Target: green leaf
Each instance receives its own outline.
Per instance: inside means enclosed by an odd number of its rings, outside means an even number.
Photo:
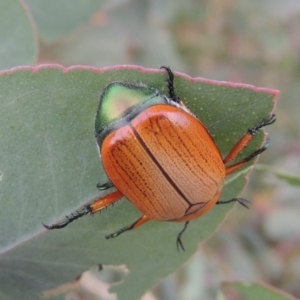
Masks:
[[[55,287],[71,280],[96,263],[119,265],[126,264],[130,272],[124,284],[115,287],[122,299],[138,299],[144,292],[181,265],[194,253],[198,244],[214,232],[233,205],[219,205],[206,215],[192,222],[183,236],[186,252],[178,252],[176,248],[176,237],[184,224],[169,222],[149,222],[137,229],[107,241],[104,236],[134,222],[141,214],[128,201],[124,200],[100,214],[79,219],[63,230],[46,231],[41,223],[51,224],[103,194],[96,189],[96,182],[105,182],[106,178],[98,156],[94,136],[94,120],[101,90],[111,81],[143,82],[167,93],[165,71],[129,66],[116,67],[99,70],[92,68],[77,67],[66,69],[56,66],[46,66],[38,68],[22,68],[0,74],[0,114],[1,148],[0,165],[0,199],[1,203],[0,218],[1,229],[0,234],[0,291],[8,299],[37,299],[39,292]],[[224,155],[249,128],[269,117],[277,91],[257,88],[250,86],[196,79],[178,73],[175,79],[176,92],[189,107],[207,126]],[[238,195],[246,184],[245,174],[250,169],[245,169],[228,180],[221,198],[226,201]],[[259,133],[243,154],[250,153],[262,143],[263,134]]]
[[[285,181],[289,184],[293,186],[300,186],[300,176],[293,174],[288,173],[266,165],[258,164],[255,167],[256,169],[271,172],[279,178]]]
[[[288,300],[295,299],[290,295],[288,295],[279,290],[274,287],[265,284],[257,283],[249,284],[241,282],[232,282],[228,283],[225,283],[222,288],[225,293],[225,299],[232,299],[234,294],[234,299],[245,299],[250,300],[254,299],[273,300]]]
[[[22,65],[29,65],[34,64],[37,56],[37,45],[35,33],[32,22],[27,10],[20,1],[1,0],[0,19],[0,58],[0,70]]]

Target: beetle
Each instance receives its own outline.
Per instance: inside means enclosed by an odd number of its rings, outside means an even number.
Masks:
[[[106,238],[113,238],[124,232],[138,227],[150,220],[184,222],[183,230],[179,232],[176,242],[178,248],[184,249],[181,237],[190,221],[199,217],[208,212],[217,204],[223,204],[233,202],[238,202],[247,208],[248,201],[242,198],[235,198],[225,201],[219,201],[226,177],[240,169],[248,162],[268,148],[269,144],[269,139],[258,149],[248,156],[237,162],[231,163],[237,156],[252,140],[260,128],[274,123],[276,119],[274,113],[268,120],[264,120],[247,131],[224,158],[205,125],[189,110],[175,93],[173,73],[169,67],[161,66],[167,73],[168,97],[160,91],[142,84],[136,84],[121,82],[112,82],[105,87],[101,95],[95,122],[95,135],[100,156],[104,169],[109,181],[97,187],[102,190],[114,187],[114,191],[66,217],[65,221],[51,225],[42,224],[48,229],[57,229],[62,228],[77,219],[88,214],[93,214],[106,208],[125,196],[142,214],[140,218],[130,225],[123,228],[116,232],[106,236]],[[114,107],[118,109],[114,114],[110,111]]]

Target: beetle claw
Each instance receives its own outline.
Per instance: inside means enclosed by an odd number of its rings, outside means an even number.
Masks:
[[[90,206],[86,206],[81,210],[77,210],[76,213],[72,213],[68,216],[65,216],[65,220],[59,223],[51,224],[53,225],[47,225],[42,222],[43,226],[47,229],[49,230],[56,229],[60,229],[66,227],[67,225],[75,220],[84,216],[91,213],[91,209]]]
[[[109,180],[108,182],[107,182],[103,184],[100,183],[100,182],[96,185],[99,190],[105,190],[110,188],[114,186]]]
[[[177,250],[180,251],[180,247],[184,252],[185,250],[185,249],[180,237],[178,235],[176,243],[177,245]]]
[[[185,221],[184,229],[183,227],[182,231],[180,231],[177,237],[177,243],[176,241],[177,247],[178,252],[180,249],[181,248],[184,252],[185,250],[185,249],[183,244],[181,240],[181,237],[182,235],[186,229],[189,222],[188,220],[186,223]]]
[[[243,198],[236,198],[236,199],[239,203],[240,204],[246,208],[249,209],[249,206],[247,206],[251,204],[252,203],[248,200]]]

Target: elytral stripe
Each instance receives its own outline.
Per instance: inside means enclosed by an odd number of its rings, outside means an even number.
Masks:
[[[156,158],[151,151],[144,142],[140,135],[139,134],[134,127],[130,124],[129,126],[130,126],[135,136],[143,148],[158,168],[169,183],[173,188],[182,198],[182,199],[190,205],[191,205],[191,203],[181,190],[180,190],[176,184],[171,178],[168,174],[160,164]]]

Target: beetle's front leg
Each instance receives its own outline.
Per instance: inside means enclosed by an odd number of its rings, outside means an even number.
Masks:
[[[118,191],[109,194],[94,201],[94,202],[89,205],[84,206],[84,208],[73,213],[68,216],[66,216],[66,220],[61,222],[50,225],[42,224],[45,228],[50,230],[55,229],[60,229],[65,227],[72,222],[88,214],[95,214],[95,213],[104,209],[111,205],[123,197],[122,193]]]

